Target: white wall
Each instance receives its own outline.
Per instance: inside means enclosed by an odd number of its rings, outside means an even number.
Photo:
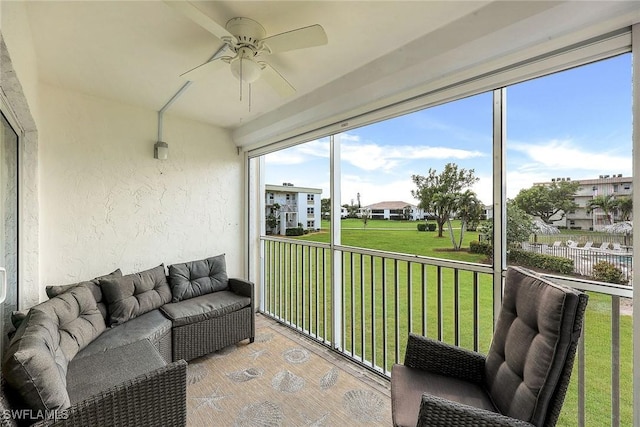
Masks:
[[[0,85],[11,113],[17,121],[21,131],[19,143],[20,217],[19,244],[19,287],[20,309],[30,307],[39,301],[39,241],[38,230],[39,218],[38,165],[38,130],[37,123],[39,100],[36,56],[26,12],[26,2],[5,2],[0,2]]]
[[[125,274],[156,266],[161,263],[170,264],[226,253],[229,276],[241,276],[243,269],[243,163],[227,131],[208,125],[165,115],[163,139],[169,144],[169,160],[163,161],[153,159],[153,145],[157,138],[157,112],[72,92],[41,83],[40,104],[41,111],[40,136],[40,267],[42,284],[66,283],[92,278],[120,267]]]
[[[37,120],[37,100],[38,82],[36,53],[33,44],[26,6],[26,2],[12,1],[2,1],[0,4],[0,28],[5,42],[11,55],[11,60],[13,68],[18,77],[31,111],[32,116]]]

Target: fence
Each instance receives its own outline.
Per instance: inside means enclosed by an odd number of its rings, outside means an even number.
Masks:
[[[484,265],[342,246],[331,249],[329,245],[282,238],[262,237],[263,263],[263,312],[290,327],[379,374],[388,377],[392,365],[403,361],[407,336],[410,331],[484,353],[488,350],[493,331],[493,284],[491,267]],[[583,337],[578,351],[577,364],[558,426],[611,425],[631,425],[633,403],[630,380],[632,371],[631,346],[631,316],[621,315],[621,301],[632,296],[631,287],[552,277],[569,285],[591,292]]]
[[[613,265],[621,271],[623,277],[627,284],[631,285],[633,262],[633,256],[630,247],[620,247],[616,250],[593,248],[588,248],[577,246],[553,245],[549,245],[542,243],[532,244],[523,243],[522,248],[529,251],[556,256],[567,258],[573,260],[574,264],[574,273],[584,276],[593,277],[593,267],[597,262],[605,261]]]

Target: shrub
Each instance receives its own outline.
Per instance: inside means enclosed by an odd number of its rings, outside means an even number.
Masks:
[[[417,223],[417,229],[419,232],[423,232],[427,231],[427,224],[423,223],[419,223],[418,225]]]
[[[514,263],[524,266],[539,268],[544,270],[567,274],[573,273],[574,269],[574,262],[572,259],[526,251],[518,249],[510,249],[507,256],[508,260]]]
[[[436,224],[432,223],[428,223],[427,226],[428,231],[435,231],[436,229]]]
[[[302,227],[296,227],[292,228],[287,228],[285,232],[286,236],[300,236],[304,235],[304,231]]]
[[[470,243],[469,252],[473,253],[484,254],[490,256],[492,255],[492,246],[489,242],[485,241],[483,242],[475,241],[471,241]]]
[[[613,264],[609,262],[605,261],[598,261],[593,267],[592,272],[592,276],[595,280],[603,282],[618,284],[627,284],[628,282],[623,276],[622,271]]]

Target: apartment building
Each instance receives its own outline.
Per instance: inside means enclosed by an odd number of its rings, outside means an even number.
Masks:
[[[281,185],[265,185],[265,207],[266,231],[272,234],[286,235],[286,228],[292,228],[300,226],[304,229],[311,230],[320,229],[321,223],[321,200],[322,190],[317,188],[297,187],[290,183],[284,183]]]
[[[409,203],[401,201],[385,201],[366,206],[365,209],[370,212],[370,217],[373,219],[383,219],[400,220],[405,219],[416,220],[420,220],[424,218],[424,214],[423,210]]]
[[[589,212],[588,205],[589,201],[595,197],[601,195],[614,195],[615,197],[626,196],[630,197],[632,193],[632,177],[625,177],[621,174],[614,174],[610,175],[601,175],[597,178],[591,179],[573,180],[579,183],[578,189],[574,197],[574,202],[579,206],[574,210],[569,212],[563,217],[553,221],[554,225],[570,228],[588,230],[598,230],[609,223],[603,211],[598,209]],[[568,177],[553,178],[547,182],[536,183],[533,185],[549,185],[556,182],[569,181],[573,181]],[[617,212],[610,212],[615,222],[622,219]]]

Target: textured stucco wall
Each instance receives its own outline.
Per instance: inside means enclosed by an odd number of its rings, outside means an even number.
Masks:
[[[243,157],[238,155],[227,131],[208,125],[165,115],[163,139],[169,144],[169,160],[163,161],[153,159],[153,145],[157,137],[157,112],[68,91],[41,83],[40,164],[40,252],[41,284],[66,283],[88,279],[120,267],[125,274],[153,267],[163,262],[168,264],[202,258],[222,253],[227,253],[227,268],[230,276],[240,276],[243,270],[243,212],[242,201]]]
[[[19,298],[20,308],[27,308],[37,303],[40,298],[39,261],[39,241],[38,142],[38,128],[37,123],[39,99],[39,85],[37,76],[36,57],[28,22],[25,2],[6,2],[0,2],[0,85],[11,112],[21,128],[22,134],[19,143],[20,204],[19,271]]]

